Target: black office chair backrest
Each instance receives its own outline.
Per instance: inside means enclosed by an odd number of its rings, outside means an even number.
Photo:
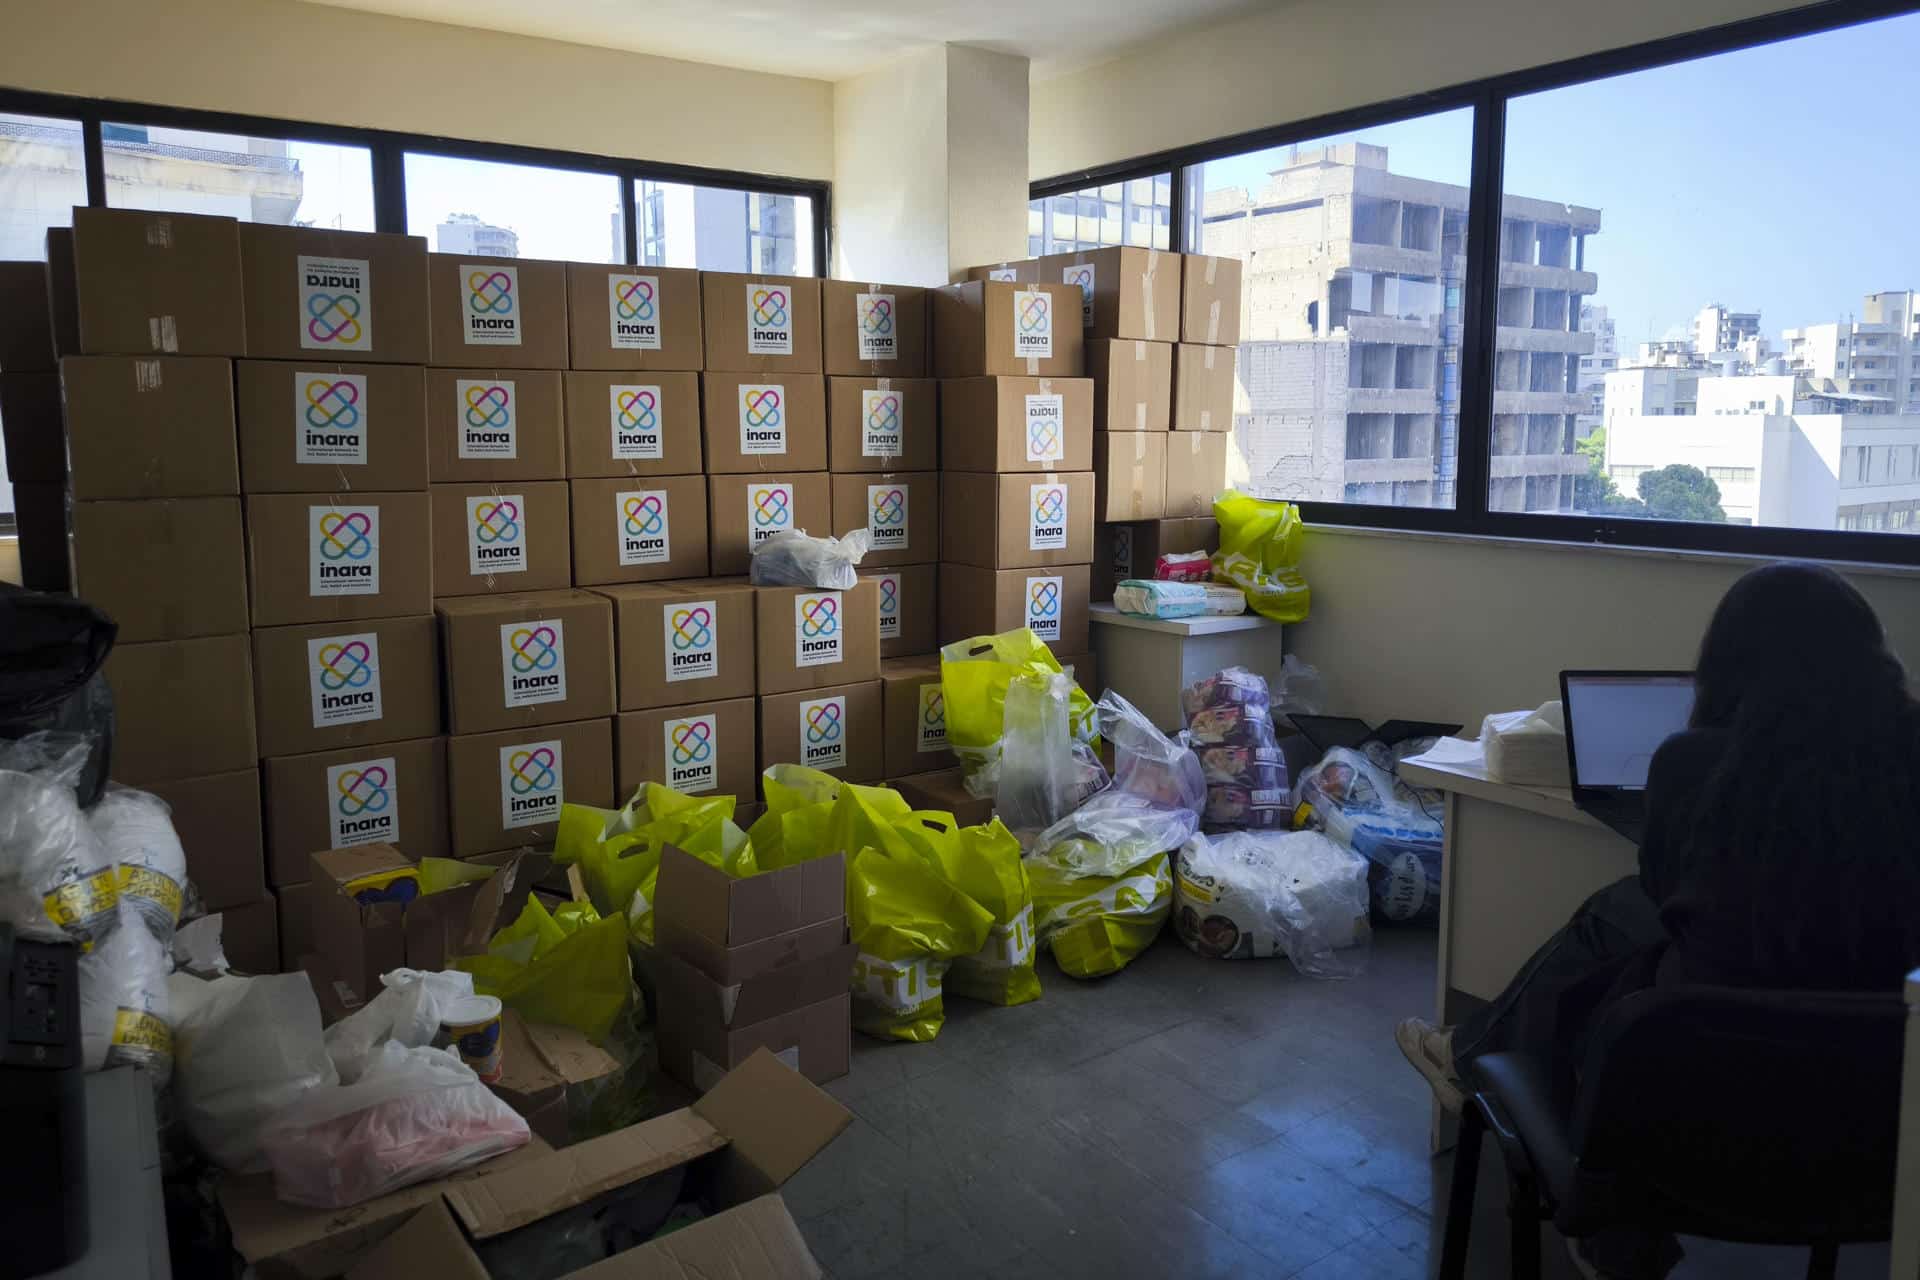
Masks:
[[[1858,1241],[1886,1239],[1890,1229],[1905,1011],[1900,995],[1788,992],[1686,987],[1637,993],[1621,1001],[1598,1025],[1586,1055],[1571,1133],[1581,1185],[1599,1216],[1619,1211],[1624,1198],[1630,1214],[1687,1233],[1758,1242]]]

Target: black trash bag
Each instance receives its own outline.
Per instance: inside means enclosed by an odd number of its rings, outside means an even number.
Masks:
[[[100,671],[117,635],[117,625],[96,608],[72,597],[35,592],[0,582],[0,740],[15,739],[35,731],[64,731],[84,735],[91,745],[88,762],[77,789],[83,808],[98,799],[110,772],[114,724],[112,695]]]

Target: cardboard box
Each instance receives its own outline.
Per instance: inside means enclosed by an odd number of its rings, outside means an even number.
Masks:
[[[697,475],[570,480],[575,583],[587,585],[694,577],[706,574],[709,564],[707,479]]]
[[[556,1148],[569,1145],[567,1114],[567,1090],[573,1085],[599,1080],[621,1069],[619,1060],[574,1028],[548,1023],[528,1023],[513,1008],[503,1011],[500,1040],[502,1075],[488,1086],[523,1118],[534,1133]]]
[[[75,207],[72,227],[73,275],[80,353],[92,355],[160,354],[238,356],[249,352],[243,320],[239,223],[228,217]]]
[[[966,790],[962,770],[955,768],[895,778],[887,784],[897,790],[913,809],[952,812],[960,825],[982,825],[992,821],[995,812],[993,798],[976,797]]]
[[[1019,568],[1091,562],[1095,486],[1092,472],[999,475],[948,471],[943,474],[941,560],[992,568]]]
[[[378,363],[425,364],[429,362],[427,256],[424,237],[248,223],[240,226],[240,247],[245,283],[246,354],[259,358],[296,360],[326,358]]]
[[[877,592],[880,653],[883,658],[930,653],[939,646],[936,633],[938,568],[936,564],[929,563],[888,568],[861,575],[861,581],[873,581]]]
[[[1096,431],[1165,431],[1171,427],[1174,343],[1139,340],[1090,340],[1087,345],[1087,368],[1094,384],[1093,426]]]
[[[566,469],[570,478],[615,477],[694,474],[704,471],[701,422],[699,374],[691,372],[658,372],[639,379],[624,373],[570,372],[565,377]]]
[[[426,487],[428,473],[423,372],[415,366],[243,360],[235,363],[235,397],[241,457],[241,488],[246,493],[346,493],[362,490],[414,491]]]
[[[846,591],[796,587],[757,587],[756,616],[758,689],[762,694],[794,692],[879,678],[878,585],[865,579]]]
[[[427,254],[428,291],[430,296],[429,343],[431,364],[442,366],[562,370],[568,367],[567,265],[559,261],[446,253]]]
[[[1242,293],[1242,262],[1234,258],[1184,254],[1181,275],[1181,321],[1179,338],[1181,342],[1234,347],[1240,342]]]
[[[118,622],[121,644],[243,632],[247,624],[247,587],[240,499],[230,497],[75,503],[71,512],[74,592]]]
[[[1102,432],[1096,439],[1094,454],[1095,494],[1095,520],[1101,522],[1159,519],[1164,510],[1169,434],[1162,432]]]
[[[1029,258],[974,266],[967,269],[963,279],[970,281],[994,281],[1030,283],[1038,280],[1039,259]]]
[[[342,1003],[364,1002],[380,990],[379,975],[401,966],[432,970],[443,968],[452,956],[470,953],[457,946],[470,933],[469,922],[485,913],[476,904],[476,891],[451,890],[425,896],[403,891],[376,878],[417,871],[417,861],[389,845],[375,843],[349,848],[316,851],[310,855],[309,902],[314,943],[329,976],[348,987]],[[493,889],[518,880],[524,893],[526,879],[517,863],[488,884]]]
[[[848,976],[858,949],[849,944],[842,955],[832,955],[724,988],[675,955],[662,956],[662,979],[657,985],[658,1021],[656,1032],[661,1069],[694,1090],[711,1089],[728,1071],[758,1052],[769,1052],[811,1081],[824,1084],[846,1075],[850,1069],[852,1025]],[[820,998],[791,1008],[781,1006],[816,995]]]
[[[825,957],[841,955],[846,942],[845,854],[839,851],[743,879],[735,878],[670,844],[662,848],[656,905],[657,948],[687,962],[716,983],[728,985]]]
[[[425,370],[425,412],[429,477],[436,483],[474,483],[513,480],[558,480],[566,477],[563,374],[546,370],[435,367]]]
[[[1043,281],[1059,281],[1075,285],[1081,292],[1081,313],[1085,336],[1090,339],[1176,340],[1180,324],[1181,291],[1179,255],[1142,247],[1110,247],[1040,257],[1036,277]]]
[[[1113,584],[1126,579],[1156,577],[1156,563],[1162,554],[1198,551],[1213,552],[1219,548],[1219,527],[1210,515],[1199,518],[1163,519],[1155,521],[1105,525],[1098,532],[1093,578],[1093,601],[1111,601]]]
[[[242,634],[207,638],[115,645],[103,669],[114,696],[115,736],[111,771],[113,779],[133,786],[253,768],[257,758],[248,636]]]
[[[1166,437],[1165,517],[1172,519],[1195,518],[1212,515],[1214,500],[1225,487],[1228,436],[1220,433],[1175,432]]]
[[[702,430],[707,472],[714,474],[825,470],[828,463],[824,378],[813,374],[768,375],[708,372],[702,375]]]
[[[276,890],[308,881],[311,853],[368,844],[390,844],[412,859],[449,856],[447,738],[423,737],[312,753],[268,758],[264,763],[267,873]]]
[[[1182,343],[1175,348],[1174,363],[1172,429],[1182,431],[1230,432],[1234,426],[1237,348]]]
[[[830,523],[830,485],[826,472],[788,473],[777,476],[745,476],[711,475],[707,479],[710,531],[710,571],[716,575],[745,574],[750,570],[752,548],[771,535],[785,529],[825,531]]]
[[[569,350],[573,370],[697,371],[705,366],[699,271],[682,268],[591,264],[574,262],[566,263]]]
[[[631,796],[646,782],[662,783],[683,792],[729,794],[741,800],[754,799],[758,777],[756,706],[751,696],[621,713],[615,723],[615,796]]]
[[[11,487],[22,585],[30,590],[66,593],[71,584],[69,505],[64,484],[38,484],[16,483]]]
[[[832,475],[831,480],[831,528],[839,535],[864,527],[869,534],[869,549],[861,562],[861,569],[925,562],[938,555],[939,519],[939,474],[933,470],[907,473]]]
[[[619,803],[614,782],[611,719],[603,718],[563,724],[453,737],[447,741],[451,843],[453,855],[462,858],[518,847],[549,848],[556,834],[561,801],[607,808]]]
[[[1086,470],[1092,466],[1092,424],[1093,382],[1080,378],[982,377],[948,380],[941,382],[942,466],[946,470],[1007,473],[1025,471]]]
[[[249,495],[245,500],[249,587],[255,627],[421,614],[430,610],[432,595],[432,547],[427,492],[355,492],[330,495]]]
[[[947,744],[945,703],[937,654],[887,660],[882,666],[883,733],[886,776],[890,777],[954,767],[958,762]]]
[[[252,766],[218,774],[150,783],[145,787],[168,805],[173,827],[184,850],[188,875],[209,911],[260,901],[266,892],[259,769]]]
[[[273,974],[282,970],[278,930],[278,906],[272,893],[264,891],[258,899],[244,904],[224,908],[220,911],[222,948],[231,967],[240,973],[252,975]]]
[[[909,378],[925,377],[927,338],[927,290],[923,287],[826,280],[821,282],[825,373],[836,375]]]
[[[610,716],[615,708],[611,601],[585,590],[566,589],[439,601],[435,607],[440,618],[449,731],[459,735],[500,729],[522,731],[532,726]]]
[[[1056,652],[1085,652],[1089,646],[1089,565],[1064,565],[1049,569],[992,570],[954,563],[940,565],[940,639],[945,644],[1027,627]]]
[[[827,772],[853,783],[876,782],[884,776],[884,736],[882,731],[880,683],[876,680],[780,694],[764,694],[759,697],[761,769],[780,763],[798,763]]]
[[[817,278],[701,272],[702,314],[705,338],[705,368],[709,371],[819,373],[823,372],[821,329],[821,281]]]
[[[314,948],[310,882],[275,887],[275,894],[279,909],[279,930],[282,973],[303,970],[302,957],[312,958],[318,968],[320,964],[317,956],[312,955]]]
[[[565,480],[432,485],[433,579],[435,598],[561,589],[573,584],[571,497]]]
[[[618,678],[618,708],[625,711],[752,696],[756,691],[755,587],[742,583],[692,582],[600,587],[595,591],[612,602]]]
[[[840,473],[932,470],[939,466],[937,399],[939,384],[933,380],[866,377],[828,377],[827,382],[828,459],[830,470]]]
[[[0,444],[4,444],[6,473],[11,482],[66,485],[69,465],[63,420],[61,377],[56,372],[0,373]],[[132,357],[100,357],[133,363]]]
[[[64,399],[66,428],[65,457],[75,501],[237,495],[240,491],[232,362],[217,357],[69,357],[61,362],[60,391]],[[8,469],[18,479],[26,479],[28,458],[17,451],[11,428],[15,410],[10,402],[4,409],[8,424]]]
[[[7,325],[0,326],[0,374],[55,370],[56,365],[49,300],[49,285],[46,263],[39,261],[0,261],[0,313],[8,317]]]
[[[255,629],[252,640],[259,748],[263,756],[280,756],[434,735],[440,731],[440,671],[437,621],[432,614],[370,621],[343,630],[331,623]]]
[[[988,375],[1078,377],[1084,373],[1081,327],[1073,323],[1080,302],[1078,286],[1046,283],[1025,284],[977,281],[942,287],[931,292],[935,372],[940,379]]]

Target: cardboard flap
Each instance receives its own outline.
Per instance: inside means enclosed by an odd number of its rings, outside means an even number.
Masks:
[[[769,970],[809,960],[835,949],[846,940],[845,917],[840,916],[737,947],[725,947],[684,926],[671,914],[656,914],[657,948],[689,962],[720,984],[736,984]]]
[[[512,858],[476,887],[464,921],[449,920],[449,948],[456,942],[456,928],[463,927],[465,933],[457,938],[458,950],[450,950],[450,955],[474,955],[484,953],[491,936],[518,914],[526,893],[552,868],[552,856],[528,851]]]
[[[765,1195],[629,1251],[568,1274],[563,1280],[814,1280],[823,1274],[779,1195]]]
[[[674,917],[687,928],[725,947],[729,939],[729,904],[732,879],[722,871],[670,844],[662,846],[656,893],[656,913],[660,902],[668,903]]]
[[[782,1185],[852,1122],[848,1109],[762,1048],[733,1070],[688,1109],[710,1122],[731,1144],[731,1154],[751,1168],[770,1188]]]
[[[312,852],[311,859],[313,880],[320,884],[341,885],[361,877],[381,872],[412,867],[416,863],[390,844],[373,843],[366,845]]]
[[[726,986],[676,954],[662,954],[674,993],[685,999],[697,1015],[729,1028],[752,1025],[781,1013],[811,1005],[845,991],[858,947],[848,942],[814,958],[775,968]]]
[[[670,844],[663,847],[656,902],[657,915],[675,917],[684,926],[723,946],[737,946],[805,927],[845,913],[845,859],[840,853],[738,880]]]
[[[550,1024],[525,1022],[515,1010],[506,1010],[502,1020],[501,1038],[503,1075],[491,1087],[521,1113],[552,1100],[569,1085],[597,1079],[619,1070],[619,1061],[572,1028]]]
[[[444,1202],[437,1197],[346,1272],[346,1280],[417,1280],[428,1275],[437,1280],[490,1280],[485,1268],[466,1241]]]

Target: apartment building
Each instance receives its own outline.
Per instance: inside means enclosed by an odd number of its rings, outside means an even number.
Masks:
[[[1900,413],[1920,412],[1920,298],[1912,291],[1883,291],[1864,296],[1860,319],[1784,330],[1782,355],[1789,369],[1839,393],[1861,397],[1865,403],[1885,402],[1885,412]]]

